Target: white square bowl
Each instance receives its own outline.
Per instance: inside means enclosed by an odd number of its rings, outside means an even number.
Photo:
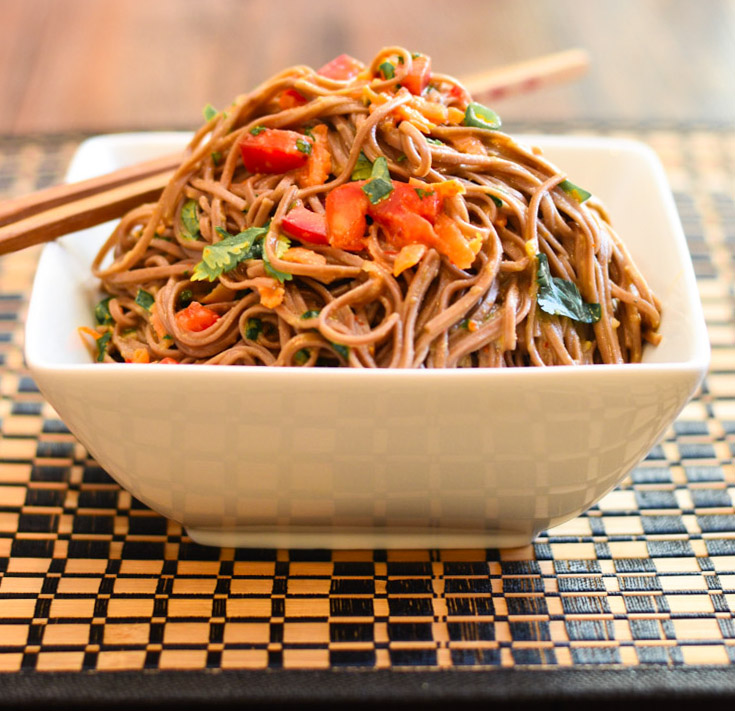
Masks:
[[[533,136],[523,139],[542,147],[547,157],[603,200],[637,264],[663,302],[662,344],[646,350],[644,364],[544,368],[384,371],[179,365],[93,364],[76,331],[79,325],[92,325],[92,310],[101,295],[88,267],[111,225],[72,234],[46,246],[39,262],[26,327],[26,361],[40,390],[95,459],[125,488],[150,507],[184,525],[192,539],[210,545],[313,548],[503,547],[527,544],[540,531],[578,515],[616,485],[651,449],[699,386],[709,363],[709,345],[689,253],[662,167],[652,151],[640,143],[616,139]],[[79,148],[67,179],[77,180],[182,148],[188,134],[118,134],[90,139]]]

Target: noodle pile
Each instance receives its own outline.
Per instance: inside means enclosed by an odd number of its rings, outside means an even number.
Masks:
[[[107,296],[96,308],[97,328],[92,331],[98,361],[408,368],[491,367],[640,362],[644,342],[658,343],[660,305],[612,228],[603,207],[534,149],[520,145],[498,129],[497,115],[479,104],[451,77],[431,72],[428,58],[394,47],[384,49],[365,67],[345,55],[318,71],[301,65],[278,74],[219,113],[208,107],[206,123],[196,132],[178,169],[157,203],[139,206],[123,218],[92,264]],[[261,173],[245,168],[243,143],[267,142],[285,132],[300,134],[295,143],[304,154],[304,166],[279,171],[278,164]],[[299,214],[327,227],[326,240],[285,225]],[[341,223],[353,231],[352,243],[336,229]],[[355,240],[355,224],[365,229]]]

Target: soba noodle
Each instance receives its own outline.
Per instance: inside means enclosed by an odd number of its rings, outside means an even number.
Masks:
[[[92,269],[109,296],[97,308],[96,359],[106,362],[161,362],[286,366],[330,366],[412,368],[494,367],[639,362],[645,341],[657,343],[661,308],[612,226],[600,202],[573,184],[536,149],[522,145],[498,129],[495,113],[479,105],[454,78],[430,72],[428,58],[393,46],[382,50],[365,68],[343,55],[318,72],[304,65],[281,72],[219,113],[211,109],[158,203],[139,206],[123,218],[97,256]],[[295,134],[303,164],[295,168],[273,164],[247,171],[242,144],[265,146],[266,157],[281,157],[267,142]],[[313,235],[289,224],[289,215],[311,218],[319,227]],[[346,225],[352,232],[352,244],[339,230]]]

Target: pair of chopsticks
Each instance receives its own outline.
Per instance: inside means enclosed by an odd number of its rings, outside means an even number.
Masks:
[[[134,207],[143,203],[157,200],[181,160],[181,154],[175,154],[133,165],[102,176],[76,183],[59,185],[25,196],[8,200],[0,205],[0,255],[9,253],[52,240],[62,235],[96,225],[120,217]],[[477,98],[497,100],[515,94],[534,90],[550,84],[574,79],[584,73],[588,65],[588,53],[578,48],[466,77],[462,84]]]

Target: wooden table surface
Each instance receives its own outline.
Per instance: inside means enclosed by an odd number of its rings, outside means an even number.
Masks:
[[[431,55],[436,69],[458,76],[576,46],[588,49],[593,63],[587,77],[571,85],[548,89],[535,95],[509,99],[497,107],[506,120],[541,121],[600,120],[725,123],[735,122],[735,0],[598,0],[594,2],[525,0],[372,0],[365,2],[338,0],[206,0],[0,0],[0,135],[78,131],[102,132],[133,129],[191,128],[199,123],[205,103],[221,106],[285,66],[304,63],[318,66],[343,51],[367,60],[382,46],[399,44]]]

